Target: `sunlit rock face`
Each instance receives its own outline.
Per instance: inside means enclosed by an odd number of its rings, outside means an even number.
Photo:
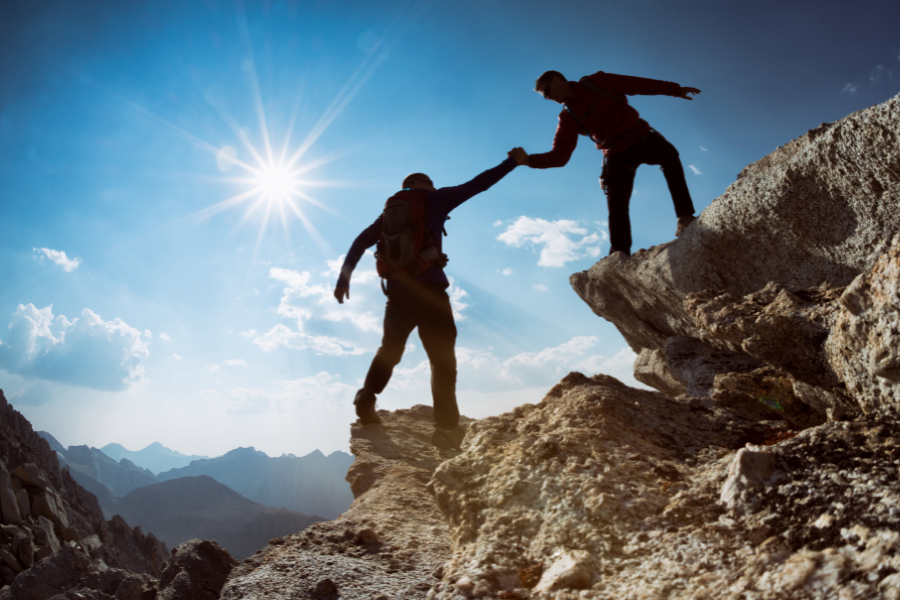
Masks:
[[[816,287],[827,281],[834,286],[847,286],[855,277],[871,268],[900,230],[900,95],[884,103],[855,113],[839,121],[818,127],[746,168],[724,194],[715,200],[678,240],[638,252],[631,257],[615,255],[570,278],[573,287],[598,315],[614,323],[635,351],[664,348],[667,338],[674,336],[700,337],[700,332],[682,304],[687,294],[714,289],[741,297],[761,290],[772,281],[786,287]]]
[[[455,551],[430,597],[457,600],[462,597],[574,600],[588,598],[894,598],[900,576],[900,478],[896,477],[900,448],[900,428],[892,421],[833,422],[809,428],[798,434],[784,420],[758,421],[749,406],[728,407],[708,398],[674,397],[630,388],[602,374],[591,378],[572,372],[542,402],[472,424],[461,455],[440,465],[430,485],[449,525]]]
[[[415,600],[425,598],[431,588],[441,579],[444,564],[452,557],[448,525],[426,485],[440,462],[460,453],[456,451],[440,451],[430,444],[433,428],[431,407],[417,405],[410,409],[391,412],[379,411],[384,425],[351,426],[351,451],[356,458],[347,475],[355,499],[349,510],[333,521],[317,523],[298,534],[276,539],[233,570],[222,591],[223,600],[263,600],[340,598],[344,600]]]
[[[592,378],[572,372],[537,405],[524,405],[510,413],[481,420],[470,428],[463,454],[440,465],[431,484],[453,536],[454,552],[445,581],[439,588],[441,598],[453,598],[456,594],[493,597],[499,593],[532,588],[534,593],[552,593],[560,589],[588,589],[631,562],[625,549],[636,535],[654,526],[665,532],[659,517],[695,470],[693,466],[702,454],[727,452],[738,446],[755,423],[732,412],[688,398],[674,399],[663,394],[630,388],[603,374]],[[694,518],[701,522],[715,520],[719,512],[712,489],[699,496]]]

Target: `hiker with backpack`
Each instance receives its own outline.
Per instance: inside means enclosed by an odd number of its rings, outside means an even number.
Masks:
[[[666,95],[692,100],[688,94],[699,94],[701,90],[664,81],[599,72],[576,81],[569,81],[558,71],[547,71],[536,80],[535,90],[545,98],[563,105],[551,152],[529,155],[526,164],[539,169],[561,167],[566,165],[575,149],[580,135],[588,136],[604,154],[604,164],[600,180],[607,197],[611,246],[610,253],[621,252],[630,256],[632,241],[629,214],[629,205],[636,170],[640,164],[659,165],[665,176],[675,207],[677,222],[676,238],[695,219],[693,206],[678,151],[659,133],[650,127],[628,103],[626,95]]]
[[[457,332],[448,293],[449,281],[443,269],[449,260],[442,250],[442,231],[451,211],[470,198],[487,190],[525,160],[526,154],[521,148],[514,148],[501,164],[482,173],[470,181],[459,186],[436,189],[428,175],[414,172],[403,179],[402,190],[388,199],[382,214],[355,239],[344,261],[334,292],[339,304],[350,297],[350,277],[366,249],[376,245],[376,265],[379,275],[387,282],[381,285],[387,297],[381,346],[377,351],[366,376],[364,386],[355,394],[354,405],[359,420],[363,425],[382,423],[375,409],[377,395],[383,391],[403,354],[408,336],[417,326],[421,341],[430,361],[435,428],[431,443],[440,448],[459,448],[465,433],[458,425],[459,415],[456,397],[456,367],[455,344]]]

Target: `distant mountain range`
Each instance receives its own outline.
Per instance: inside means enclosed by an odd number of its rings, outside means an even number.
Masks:
[[[253,448],[238,448],[216,458],[196,458],[169,449],[156,442],[139,451],[129,451],[119,444],[108,444],[101,449],[76,446],[65,448],[48,432],[38,432],[58,454],[62,465],[69,467],[73,477],[86,489],[95,494],[108,519],[117,504],[117,499],[138,488],[183,477],[206,475],[229,487],[246,498],[264,505],[332,519],[348,509],[354,499],[345,475],[354,459],[349,453],[336,451],[327,456],[317,450],[303,457],[288,455],[271,457]],[[159,466],[167,461],[177,462],[191,458],[195,459],[189,465],[154,475],[147,465]],[[142,462],[137,464],[125,456],[116,460],[105,454],[106,450],[127,455]]]
[[[109,495],[123,497],[133,490],[157,482],[153,473],[136,465],[127,459],[123,459],[117,462],[98,449],[86,446],[70,446],[67,450],[48,432],[36,432],[50,444],[51,448],[57,452],[61,467],[68,467],[71,475],[79,484],[97,497],[102,508],[107,509],[112,503]]]
[[[99,449],[106,455],[116,461],[127,459],[133,463],[151,471],[155,475],[170,470],[187,466],[194,460],[208,459],[210,457],[195,455],[188,456],[166,447],[157,441],[140,450],[136,451],[129,450],[117,443],[111,443]]]
[[[312,523],[336,517],[348,509],[353,500],[346,475],[354,456],[341,451],[326,456],[318,450],[300,458],[290,454],[272,458],[252,448],[239,448],[215,459],[189,457],[155,443],[137,452],[128,451],[118,444],[110,444],[101,449],[79,446],[64,447],[48,432],[37,432],[57,454],[60,463],[82,487],[94,494],[106,519],[118,513],[132,527],[140,525],[143,531],[152,533],[171,547],[192,538],[215,539],[241,560],[267,544],[269,539],[299,532]],[[158,467],[169,461],[181,461],[195,459],[186,466],[154,475],[147,465]],[[118,462],[104,453],[105,449],[119,456]],[[127,457],[142,461],[140,467]]]
[[[208,476],[179,478],[147,486],[133,491],[118,501],[117,511],[131,527],[139,525],[144,532],[151,532],[171,548],[191,538],[214,539],[227,549],[237,560],[243,560],[267,545],[269,540],[301,531],[311,524],[325,519],[285,509],[266,506],[251,501]]]
[[[352,492],[345,478],[348,470],[354,459],[352,455],[338,451],[326,456],[317,450],[305,456],[284,455],[279,457],[271,457],[251,447],[235,449],[218,458],[194,461],[189,466],[157,474],[157,480],[166,481],[182,477],[206,475],[238,492],[246,498],[267,506],[278,507],[333,519],[348,509],[353,500]]]

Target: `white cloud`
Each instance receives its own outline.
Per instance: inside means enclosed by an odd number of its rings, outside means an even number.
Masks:
[[[241,333],[246,337],[253,337],[253,344],[258,345],[264,352],[269,352],[281,346],[297,350],[308,349],[320,354],[338,356],[363,354],[365,350],[352,343],[325,336],[315,336],[307,334],[302,331],[294,331],[282,324],[278,324],[262,335],[257,335],[246,332]]]
[[[350,294],[356,301],[347,301],[342,305],[337,304],[333,295],[333,288],[323,283],[313,283],[311,274],[272,266],[269,272],[271,278],[285,285],[284,291],[276,311],[279,316],[296,322],[296,329],[292,329],[283,324],[275,325],[262,335],[253,329],[242,332],[242,336],[250,339],[264,351],[269,352],[281,346],[293,349],[309,349],[321,354],[337,356],[361,354],[366,351],[353,343],[336,337],[316,335],[308,331],[307,323],[315,320],[337,322],[347,321],[363,332],[381,332],[381,319],[368,309],[366,301],[359,301],[360,294]],[[322,276],[335,275],[344,259],[340,258],[334,261],[327,261],[329,268]]]
[[[314,405],[318,409],[325,407],[333,409],[342,409],[346,411],[348,421],[354,418],[352,410],[352,399],[355,394],[356,388],[338,381],[340,377],[323,371],[313,376],[292,380],[280,380],[275,382],[276,386],[273,392],[256,388],[234,388],[223,392],[216,390],[205,390],[201,393],[208,405],[215,410],[223,409],[229,412],[244,414],[260,414],[268,412],[286,413],[296,409],[298,404]]]
[[[566,263],[587,257],[599,257],[601,240],[606,238],[605,231],[602,238],[596,233],[588,234],[588,230],[580,226],[575,221],[561,220],[553,222],[521,216],[502,233],[497,239],[511,246],[520,247],[527,244],[542,246],[538,266],[561,267]],[[574,236],[582,236],[580,240],[573,239]]]
[[[0,342],[0,367],[7,372],[27,377],[61,382],[104,391],[120,391],[143,381],[144,368],[141,363],[150,353],[140,331],[117,319],[104,321],[89,309],[84,309],[79,317],[70,322],[62,314],[54,318],[51,305],[39,310],[32,304],[20,305],[11,317],[9,327],[10,333],[6,343]]]
[[[143,335],[149,339],[152,339],[152,333],[149,329],[145,329],[143,333]]]
[[[240,366],[245,367],[249,366],[245,360],[241,359],[229,359],[224,361],[224,364],[228,366],[236,367]]]
[[[562,362],[582,354],[588,349],[594,346],[598,340],[595,336],[578,336],[554,348],[548,348],[536,353],[521,353],[504,362],[504,367],[513,367],[519,365],[530,367],[537,367],[552,363]]]
[[[167,342],[172,341],[172,337],[165,333],[160,333],[158,337],[162,340]]]
[[[220,370],[220,366],[219,365],[214,363],[211,363],[202,368],[210,372],[215,372]]]
[[[692,165],[688,165],[689,169],[695,174],[693,175],[702,175],[702,172],[696,166]]]
[[[536,284],[532,287],[537,291],[542,292],[547,292],[548,290],[547,286],[543,284]]]
[[[448,277],[450,284],[449,288],[446,290],[449,296],[454,317],[458,321],[464,320],[466,317],[462,313],[469,305],[461,300],[469,294],[466,291],[456,285],[453,277]]]
[[[857,85],[852,83],[847,83],[842,90],[841,93],[850,93],[852,94],[857,92]]]
[[[64,251],[59,251],[46,248],[33,248],[34,251],[42,254],[51,260],[56,264],[62,267],[66,272],[70,272],[77,268],[81,263],[81,259],[77,258],[69,259]]]
[[[878,65],[870,72],[869,79],[873,85],[882,79],[882,76],[887,72],[889,76],[893,74],[890,71],[885,69],[884,65]]]
[[[708,150],[704,146],[700,146],[700,150],[703,152],[707,152]]]
[[[174,353],[173,356],[176,360],[180,361],[183,360],[183,357],[176,353]]]
[[[507,268],[503,270],[502,269],[501,274],[506,276],[510,275],[514,272],[512,268]]]
[[[494,228],[495,227],[498,227],[503,225],[503,221],[502,220],[498,220],[493,223]],[[900,59],[900,57],[897,58]]]

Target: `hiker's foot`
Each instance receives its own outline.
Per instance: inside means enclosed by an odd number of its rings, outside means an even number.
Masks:
[[[357,416],[359,420],[363,425],[368,424],[381,424],[382,422],[375,410],[376,398],[375,394],[365,388],[361,388],[357,393],[354,400],[354,404]]]
[[[678,217],[678,223],[676,232],[675,236],[680,237],[683,233],[686,228],[697,218],[692,215],[686,215],[684,216]]]
[[[451,429],[446,429],[436,426],[432,437],[432,444],[436,447],[442,449],[451,449],[461,450],[461,445],[466,433],[467,432],[458,425]]]
[[[609,256],[611,256],[616,253],[620,253],[624,255],[625,256],[629,256],[631,255],[630,250],[626,250],[618,249],[614,247],[610,248]]]

